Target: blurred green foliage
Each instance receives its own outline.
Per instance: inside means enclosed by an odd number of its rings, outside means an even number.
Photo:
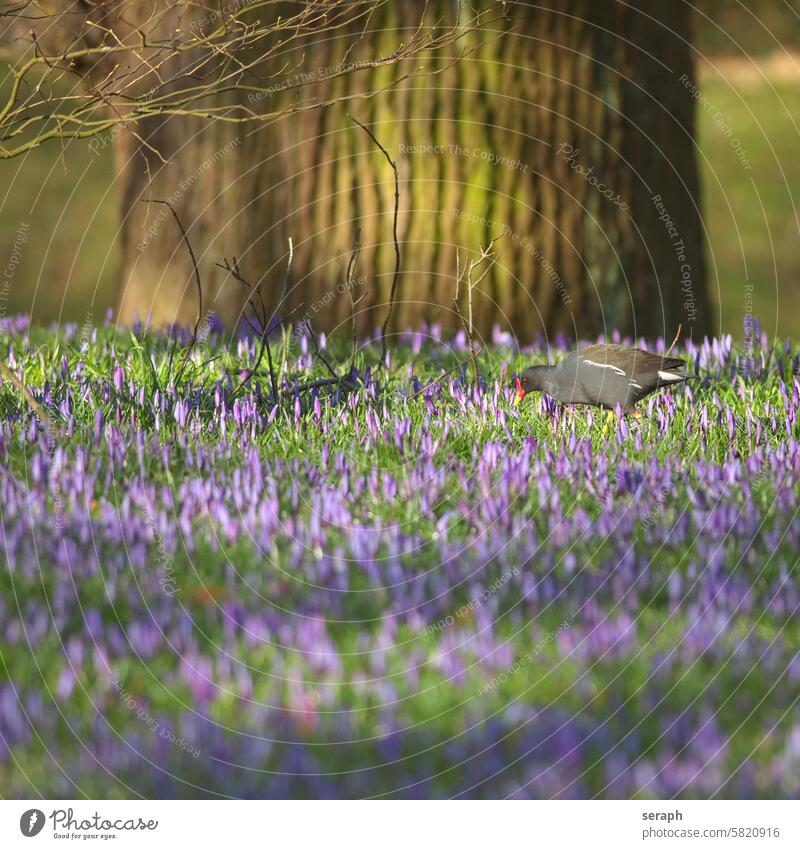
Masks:
[[[0,200],[0,264],[4,273],[14,248],[18,231],[27,224],[27,241],[21,250],[4,306],[6,314],[21,312],[31,313],[35,321],[101,322],[106,309],[116,304],[117,236],[118,221],[113,160],[110,144],[94,153],[87,140],[78,140],[63,146],[45,145],[22,157],[0,163],[5,189]]]
[[[720,309],[720,329],[741,339],[747,299],[752,297],[752,310],[770,336],[800,336],[800,253],[797,249],[800,226],[800,159],[797,155],[800,108],[800,74],[793,80],[741,80],[734,83],[723,75],[704,75],[700,85],[710,107],[698,108],[699,144],[704,197],[704,216],[707,228],[710,283]]]
[[[695,0],[695,44],[702,53],[722,51],[740,53],[744,51],[751,55],[763,55],[782,47],[789,49],[800,49],[800,0],[751,0],[747,3],[736,0]]]

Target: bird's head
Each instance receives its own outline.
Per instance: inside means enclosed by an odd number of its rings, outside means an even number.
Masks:
[[[550,366],[535,366],[526,369],[518,375],[515,381],[515,387],[516,393],[515,404],[519,404],[527,393],[533,391],[542,391],[549,395],[554,396],[558,391],[558,386],[552,378],[552,370]]]

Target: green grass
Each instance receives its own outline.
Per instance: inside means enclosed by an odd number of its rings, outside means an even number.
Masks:
[[[80,351],[72,341],[34,327],[29,334],[2,335],[38,398],[52,409],[70,398],[75,434],[55,437],[66,456],[51,477],[46,443],[32,431],[30,410],[12,385],[0,385],[2,526],[12,554],[0,577],[0,700],[11,683],[34,713],[36,730],[77,786],[64,783],[40,744],[21,735],[5,700],[15,761],[0,770],[0,796],[19,796],[35,787],[48,795],[162,795],[367,795],[396,792],[418,780],[428,795],[452,795],[485,780],[476,795],[575,795],[702,796],[792,795],[800,786],[792,762],[784,756],[796,727],[798,648],[796,491],[798,474],[797,348],[758,352],[754,370],[737,350],[718,361],[709,347],[701,352],[701,383],[657,397],[651,413],[622,425],[581,409],[556,411],[531,397],[517,407],[500,363],[514,370],[545,354],[490,347],[481,359],[488,384],[480,390],[447,379],[428,399],[411,397],[410,368],[425,383],[454,364],[451,349],[427,345],[418,356],[399,342],[392,350],[393,371],[348,401],[321,394],[319,413],[306,403],[297,415],[293,398],[267,423],[271,405],[235,388],[248,357],[212,337],[213,365],[197,360],[174,391],[163,338],[135,339],[106,327]],[[112,690],[113,678],[156,718],[201,751],[197,760],[178,747],[158,746],[151,729]],[[277,773],[294,770],[299,746],[305,771],[342,773],[328,783],[291,785]],[[477,611],[439,629],[435,624],[474,600],[512,567],[516,569]],[[176,593],[161,588],[165,565],[145,514],[161,528]],[[132,646],[156,621],[160,629],[153,652],[139,656]],[[265,640],[231,627],[231,618],[270,624]],[[182,400],[192,401],[190,424],[181,428],[170,411]],[[211,684],[199,690],[184,661],[207,668]],[[58,690],[78,653],[78,682],[66,696]],[[300,380],[325,375],[298,365],[294,348],[287,361]],[[322,641],[334,663],[322,666],[308,635]],[[159,778],[154,762],[202,790]],[[105,778],[84,755],[83,744],[114,774]],[[372,554],[358,550],[358,533],[379,541]],[[248,405],[243,425],[235,426],[234,396]],[[334,361],[346,359],[346,340],[332,340]],[[374,345],[359,353],[359,369],[377,357]],[[407,419],[412,426],[400,448],[393,435]],[[56,492],[62,502],[65,530],[57,530]],[[111,382],[117,364],[125,371],[119,390]],[[254,743],[261,737],[281,741],[266,749]],[[546,640],[564,621],[570,627],[556,639]],[[98,408],[105,426],[95,434]],[[97,645],[112,665],[106,672]]]
[[[800,335],[800,157],[796,154],[800,143],[800,81],[758,82],[743,84],[739,90],[720,75],[708,74],[701,78],[701,88],[712,108],[699,108],[699,140],[709,247],[709,279],[721,309],[721,330],[741,339],[745,304],[745,286],[752,285],[753,314],[761,319],[763,330],[778,338]],[[744,167],[733,145],[735,138],[741,142],[740,150],[749,162],[751,168]]]

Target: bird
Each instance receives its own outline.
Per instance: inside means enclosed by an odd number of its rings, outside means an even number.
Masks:
[[[655,354],[639,348],[615,344],[596,344],[574,351],[557,366],[534,366],[526,369],[516,378],[517,404],[528,392],[540,390],[561,404],[584,404],[612,409],[619,406],[624,414],[635,413],[635,403],[661,388],[682,383],[693,378],[685,374],[686,362],[681,358]]]

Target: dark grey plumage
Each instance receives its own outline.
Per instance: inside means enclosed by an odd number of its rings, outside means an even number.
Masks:
[[[556,366],[537,366],[524,370],[520,376],[522,391],[542,391],[562,404],[586,404],[613,409],[619,404],[625,413],[632,412],[636,403],[653,392],[666,386],[685,382],[688,378],[685,372],[686,363],[680,358],[654,354],[641,349],[622,345],[598,344],[577,350]]]

